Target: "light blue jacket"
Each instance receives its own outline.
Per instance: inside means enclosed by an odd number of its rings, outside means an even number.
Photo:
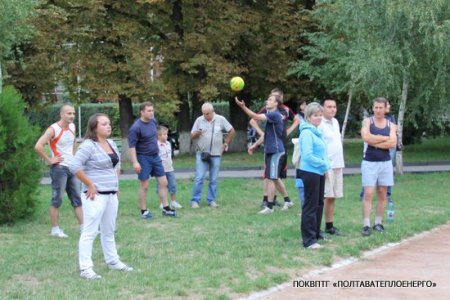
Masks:
[[[307,122],[303,122],[300,126],[300,141],[299,139],[301,156],[300,159],[300,170],[306,171],[322,175],[331,168],[330,165],[327,154],[327,147],[325,142],[322,137],[320,130],[311,124]]]

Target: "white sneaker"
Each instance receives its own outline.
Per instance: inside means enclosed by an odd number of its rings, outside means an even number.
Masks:
[[[200,208],[199,204],[198,203],[194,201],[194,202],[191,203],[191,208],[197,209]]]
[[[322,248],[322,246],[320,244],[316,243],[313,244],[307,247],[307,249],[315,250],[318,249]]]
[[[290,210],[288,209],[294,206],[294,203],[292,202],[284,202],[284,204],[282,208],[280,209],[283,211],[285,211]]]
[[[259,210],[258,214],[262,214],[264,215],[273,213],[273,209],[267,208],[269,207],[265,207],[260,211]]]
[[[217,208],[220,206],[214,201],[212,201],[207,205],[211,208]]]
[[[163,208],[163,204],[161,203],[159,207],[161,211]]]
[[[113,264],[108,264],[108,268],[111,270],[115,270],[125,272],[130,272],[134,270],[133,268],[125,264],[121,261],[119,260],[117,263]]]
[[[179,209],[183,208],[181,204],[176,201],[171,201],[171,202],[170,204],[171,208],[175,209]]]
[[[94,272],[92,268],[87,268],[89,269],[81,270],[80,273],[80,277],[83,278],[90,280],[97,280],[102,278],[101,276]]]
[[[52,236],[60,238],[68,238],[68,234],[67,236],[63,231],[64,230],[58,230],[60,231],[51,232],[51,236]]]

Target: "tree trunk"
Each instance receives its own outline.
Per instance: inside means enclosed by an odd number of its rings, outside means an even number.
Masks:
[[[128,130],[133,123],[134,119],[132,107],[132,103],[131,99],[125,95],[119,95],[119,107],[120,125],[121,137],[122,141],[121,148],[121,160],[124,162],[130,162],[129,150],[128,141]]]
[[[346,111],[344,119],[342,126],[342,131],[341,136],[342,142],[344,141],[345,133],[348,120],[348,118],[351,106],[352,98],[352,90],[351,88],[348,94],[348,101],[346,109]]]
[[[398,139],[397,143],[402,145],[403,125],[404,115],[406,107],[407,96],[408,92],[408,85],[409,87],[408,79],[406,75],[404,75],[403,78],[403,82],[401,98],[399,110],[398,121],[397,119],[398,124],[397,131],[397,139]],[[402,151],[397,151],[396,156],[396,171],[397,173],[402,175],[403,173],[403,155]]]
[[[249,120],[246,114],[239,108],[235,102],[234,97],[229,101],[229,112],[230,119],[229,121],[235,129],[236,133],[235,137],[230,146],[230,151],[243,152],[247,152],[247,129]],[[242,99],[251,99],[250,94],[243,94],[238,97]],[[246,100],[248,106],[250,105],[250,101]]]
[[[2,70],[2,66],[0,61],[0,95],[2,92],[2,85],[3,81]]]
[[[190,132],[192,124],[190,114],[189,95],[185,98],[179,94],[180,100],[181,98],[180,110],[178,113],[178,122],[179,144],[179,153],[189,153],[191,150],[191,145]]]

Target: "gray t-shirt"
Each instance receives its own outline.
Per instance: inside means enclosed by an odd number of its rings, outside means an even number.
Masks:
[[[224,133],[228,133],[233,127],[222,115],[215,114],[212,121],[208,122],[203,116],[198,117],[195,122],[190,133],[201,130],[203,134],[198,138],[197,145],[197,151],[204,152],[209,152],[214,156],[221,156],[222,154],[223,137]],[[211,137],[213,130],[214,125],[214,134],[211,151],[210,151]]]

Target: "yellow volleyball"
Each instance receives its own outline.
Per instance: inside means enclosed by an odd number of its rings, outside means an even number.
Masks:
[[[230,88],[234,91],[240,91],[244,88],[245,84],[243,79],[241,77],[237,76],[235,77],[233,77],[230,81]]]

